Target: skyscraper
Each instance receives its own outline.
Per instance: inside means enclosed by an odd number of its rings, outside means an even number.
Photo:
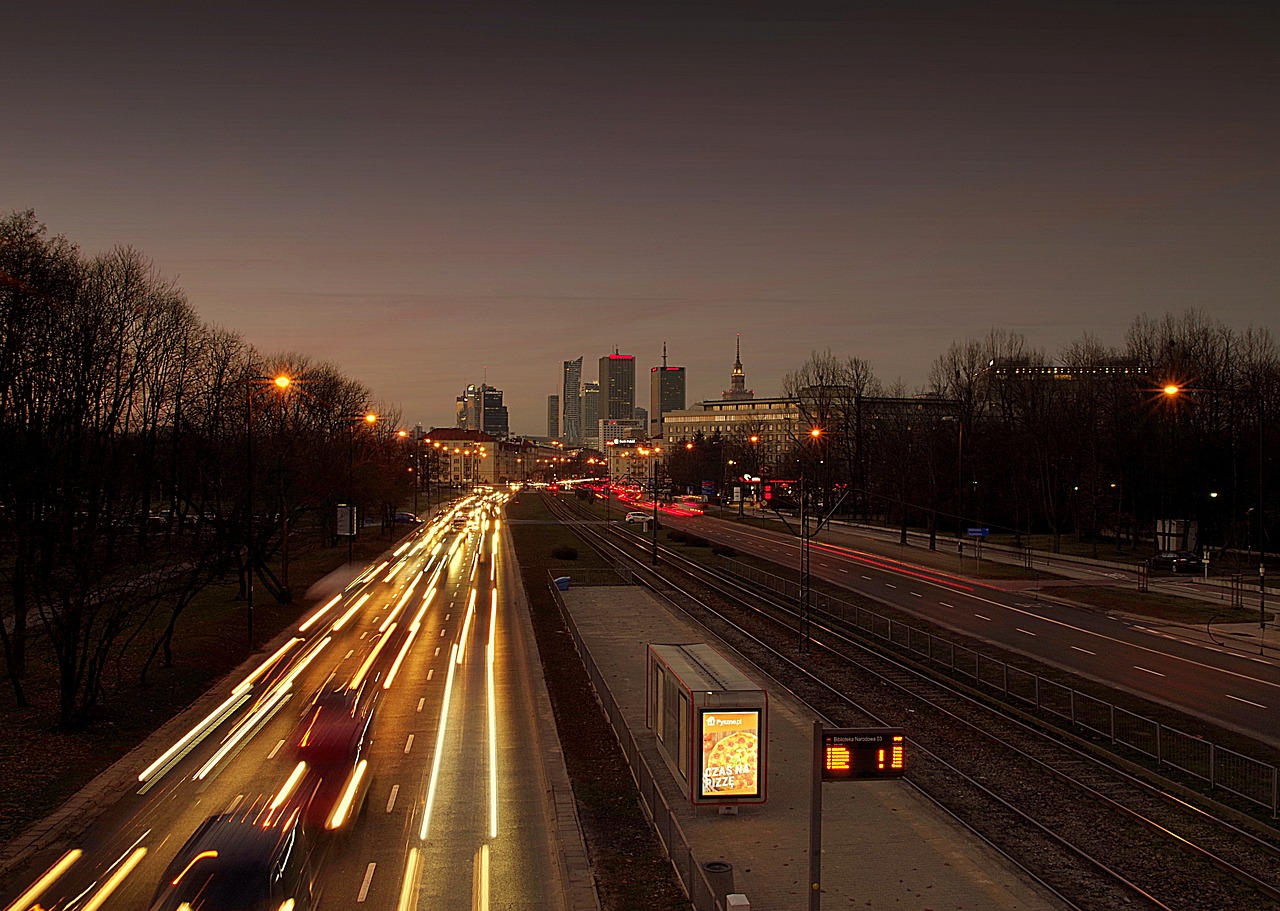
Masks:
[[[468,384],[463,395],[458,397],[458,427],[485,432],[499,439],[505,439],[508,435],[508,412],[503,403],[503,391],[482,384]]]
[[[583,430],[580,441],[581,442],[599,446],[600,392],[600,382],[587,382],[583,384],[582,403],[582,424]]]
[[[648,414],[649,432],[650,437],[662,436],[662,417],[666,412],[684,410],[686,406],[686,376],[684,367],[668,367],[667,362],[666,346],[664,342],[663,351],[663,361],[661,367],[651,367],[650,398],[650,406]]]
[[[583,361],[581,356],[574,360],[563,362],[563,384],[561,400],[563,408],[563,438],[566,443],[573,445],[580,443],[583,438],[581,369]]]
[[[620,355],[615,347],[615,352],[599,359],[599,384],[601,393],[604,399],[601,418],[612,420],[630,421],[634,420],[635,398],[635,360],[633,355]]]
[[[552,394],[548,396],[547,405],[547,435],[549,439],[554,440],[558,439],[560,435],[560,425],[559,421],[560,411],[560,397],[556,394]]]

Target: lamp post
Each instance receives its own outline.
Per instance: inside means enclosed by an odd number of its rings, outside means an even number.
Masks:
[[[369,426],[377,423],[378,415],[372,412],[366,412],[365,414],[351,417],[348,422],[349,426],[348,498],[348,562],[354,562],[353,550],[355,537],[358,525],[358,516],[359,512],[354,497],[354,446],[356,427],[361,424]]]
[[[800,629],[799,652],[806,655],[809,651],[811,595],[811,536],[807,506],[806,476],[804,454],[802,449],[799,483],[801,540],[800,583]],[[810,428],[809,439],[816,441],[822,437],[821,428]]]
[[[246,522],[245,535],[246,561],[246,601],[247,633],[250,649],[254,643],[253,622],[254,576],[256,564],[254,537],[254,514],[253,503],[254,495],[253,424],[255,385],[264,386],[269,383],[282,393],[292,385],[292,379],[283,373],[271,378],[259,376],[245,380],[246,388]]]

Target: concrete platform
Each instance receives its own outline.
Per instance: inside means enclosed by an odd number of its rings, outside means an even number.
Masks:
[[[732,864],[735,890],[746,895],[754,911],[799,911],[808,907],[808,846],[813,717],[752,665],[674,614],[642,588],[628,587],[572,587],[561,594],[571,617],[672,807],[699,864],[719,860]],[[994,911],[1059,908],[1018,871],[937,809],[905,781],[860,781],[823,784],[822,908]],[[645,660],[647,644],[708,642],[769,694],[768,803],[741,806],[736,816],[721,816],[716,807],[692,807],[667,768],[645,723]]]

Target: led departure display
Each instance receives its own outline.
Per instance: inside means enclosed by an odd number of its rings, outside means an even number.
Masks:
[[[901,778],[905,771],[905,740],[902,728],[855,728],[851,729],[823,729],[822,780],[842,780],[876,778]]]

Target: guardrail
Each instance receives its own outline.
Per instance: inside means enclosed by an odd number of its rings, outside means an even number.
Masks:
[[[717,897],[701,866],[696,860],[681,827],[648,762],[644,756],[605,680],[587,649],[555,583],[553,574],[548,573],[548,585],[590,678],[598,700],[617,737],[640,795],[642,806],[696,911],[724,911],[724,906]],[[662,774],[669,774],[664,767]]]
[[[1275,766],[1218,745],[982,653],[877,612],[818,591],[810,591],[810,609],[863,632],[1004,695],[1010,701],[1032,706],[1156,761],[1157,766],[1168,766],[1271,811],[1274,819],[1280,810],[1280,773]],[[800,584],[746,564],[734,563],[729,568],[734,575],[795,602],[800,599]]]

